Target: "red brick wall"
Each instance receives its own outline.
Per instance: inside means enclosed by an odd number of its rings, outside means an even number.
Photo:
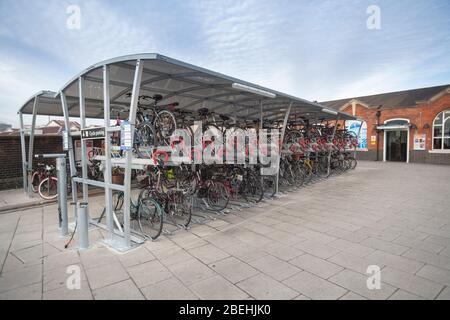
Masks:
[[[5,136],[0,138],[0,190],[15,188],[18,188],[22,186],[22,160],[20,140],[20,136]],[[34,143],[34,154],[51,153],[62,153],[62,144],[60,136],[36,136]],[[39,159],[41,160],[34,159],[33,162],[34,166],[38,162],[45,162],[54,164],[54,159]],[[26,136],[26,152],[28,157],[28,144],[29,138]]]
[[[396,118],[400,118],[409,119],[411,124],[417,125],[417,129],[413,130],[410,130],[410,150],[413,150],[414,144],[414,134],[427,134],[427,139],[426,148],[431,151],[432,147],[432,126],[434,118],[442,111],[450,108],[450,94],[446,94],[435,101],[429,103],[425,103],[412,108],[386,109],[382,108],[380,120],[380,124],[384,124],[384,121]],[[370,137],[376,134],[376,124],[377,120],[376,115],[377,109],[369,109],[357,103],[356,108],[356,116],[357,116],[367,121],[368,135],[368,149],[371,150],[376,151],[376,145],[372,145],[370,141]],[[346,107],[343,111],[352,115],[352,105]],[[383,132],[380,135],[380,150],[383,151]],[[428,129],[423,128],[425,124],[429,125]]]

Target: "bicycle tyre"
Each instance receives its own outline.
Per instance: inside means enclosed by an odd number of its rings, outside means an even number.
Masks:
[[[147,197],[140,200],[138,211],[138,223],[141,233],[155,241],[161,234],[163,227],[163,212],[161,207],[157,201],[150,197]]]
[[[346,159],[350,162],[349,167],[350,169],[354,170],[357,166],[357,160],[353,157],[349,157]]]
[[[224,210],[227,206],[229,202],[230,196],[229,192],[224,183],[218,181],[214,181],[209,184],[206,191],[207,202],[211,210],[215,211],[219,211]],[[221,199],[223,201],[220,203]]]
[[[44,199],[46,200],[50,200],[54,199],[58,196],[57,191],[57,181],[58,181],[56,177],[48,177],[44,179],[43,179],[39,185],[38,190],[39,195]],[[49,182],[52,181],[54,182]]]
[[[269,176],[263,176],[263,186],[264,194],[266,194],[271,198],[273,198],[275,196],[276,192],[276,175],[273,175]]]
[[[192,216],[192,197],[187,194],[183,194],[181,190],[176,192],[180,194],[175,195],[177,201],[173,201],[173,198],[169,203],[169,215],[173,223],[182,227],[187,228],[191,222]]]
[[[39,179],[39,175],[37,171],[35,172],[34,172],[31,179],[32,189],[34,193],[37,193],[38,191],[39,186],[40,182]]]
[[[264,196],[264,188],[260,179],[253,174],[251,173],[246,176],[248,177],[247,178],[245,182],[244,182],[242,195],[246,201],[251,201],[255,203],[259,203],[262,199]]]
[[[177,123],[175,117],[172,112],[171,112],[167,110],[162,110],[157,113],[157,116],[155,120],[155,129],[156,133],[158,136],[160,141],[162,141],[165,145],[169,145],[170,143],[170,138],[173,133],[177,128]],[[167,130],[166,126],[169,126],[168,130]],[[166,121],[168,122],[164,122],[164,118]]]
[[[135,130],[135,135],[133,145],[136,155],[140,158],[152,158],[152,148],[155,144],[155,131],[152,125],[147,122],[145,122],[138,125]],[[150,150],[143,150],[144,147]]]

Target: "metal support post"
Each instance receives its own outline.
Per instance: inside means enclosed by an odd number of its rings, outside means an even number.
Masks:
[[[109,185],[112,183],[112,179],[111,150],[111,138],[109,129],[110,125],[110,101],[109,78],[109,67],[105,65],[103,67],[103,84],[104,106],[104,115],[105,137],[105,170],[104,174],[105,188],[105,201],[106,215],[107,225],[109,233],[109,240],[112,241],[114,236],[114,225],[113,212],[112,195],[112,191]]]
[[[81,129],[85,129],[86,127],[85,99],[85,82],[83,77],[79,77],[79,96],[80,118],[80,123]],[[88,177],[87,154],[87,150],[86,141],[82,139],[81,142],[81,155],[82,161],[81,159],[82,178],[86,180]],[[88,185],[84,181],[82,184],[83,202],[88,202]],[[89,210],[88,215],[89,217]]]
[[[261,136],[260,135],[262,131],[263,127],[263,104],[262,100],[259,101],[260,109],[260,116],[259,133],[258,131],[256,132],[257,136],[258,138],[259,136],[258,143],[258,154],[259,152],[260,144],[261,140]],[[262,174],[261,175],[261,185],[264,185],[264,179]],[[262,173],[262,171],[262,166],[260,169]]]
[[[23,184],[23,188],[24,192],[27,192],[28,181],[27,180],[27,160],[26,155],[25,136],[23,120],[23,116],[22,112],[19,112],[20,128],[20,138],[21,146],[22,166]]]
[[[262,100],[259,101],[260,107],[260,129],[263,129],[263,104]]]
[[[125,166],[124,187],[125,188],[124,195],[124,204],[123,208],[124,212],[124,227],[125,245],[127,248],[131,248],[130,229],[130,210],[131,202],[130,204],[131,192],[131,177],[132,155],[132,150],[126,150]],[[129,115],[129,122],[131,126],[131,142],[134,138],[134,129],[136,118],[137,108],[138,102],[143,69],[143,61],[137,59],[136,66],[131,99]]]
[[[282,154],[282,150],[283,146],[285,133],[287,124],[291,110],[293,103],[291,102],[286,112],[285,117],[283,122],[283,126],[281,136],[279,141],[280,141],[278,162],[277,166],[276,185],[276,194],[278,194],[279,190],[279,167]]]
[[[330,174],[331,168],[330,169],[331,161],[331,157],[332,149],[331,146],[328,152],[327,167],[327,178]],[[339,120],[339,115],[338,113],[336,120],[335,125],[333,129],[333,133],[331,139],[332,140],[333,140],[337,129],[337,125]]]
[[[65,237],[68,233],[68,225],[67,202],[67,179],[66,160],[65,156],[63,157],[56,157],[56,165],[58,184],[57,183],[58,191],[58,200],[59,222],[59,226],[61,229],[61,235]]]
[[[84,202],[78,202],[77,205],[78,219],[77,217],[78,231],[78,248],[81,249],[87,249],[89,246],[89,244],[88,225],[89,227],[87,211],[88,205],[88,204]]]
[[[34,100],[33,111],[32,123],[29,140],[28,169],[27,167],[28,183],[28,196],[32,198],[33,192],[32,187],[33,189],[31,178],[32,180],[33,159],[34,138],[36,122],[37,111],[38,97],[36,96]]]
[[[61,102],[66,130],[68,138],[68,152],[69,158],[70,170],[72,193],[72,202],[75,203],[78,201],[77,188],[77,183],[71,178],[76,177],[76,172],[77,172],[75,164],[73,145],[72,136],[71,137],[69,116],[67,100],[64,92],[60,92]],[[74,219],[77,219],[77,207],[73,205],[73,215]]]

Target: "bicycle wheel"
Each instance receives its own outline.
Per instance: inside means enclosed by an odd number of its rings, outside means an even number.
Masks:
[[[304,174],[305,178],[304,184],[306,185],[310,183],[311,183],[313,176],[313,172],[312,165],[309,163],[311,162],[305,162],[301,164],[301,168]]]
[[[40,180],[38,172],[34,172],[31,179],[32,185],[32,189],[34,193],[38,192],[39,184],[40,184]]]
[[[331,172],[331,167],[329,171],[328,168],[328,158],[326,157],[324,157],[319,160],[319,161],[317,169],[317,173],[320,178],[327,178],[330,176]]]
[[[122,191],[115,191],[117,192],[113,192],[112,196],[113,210],[117,210],[117,211],[122,209],[124,200],[124,195]]]
[[[291,165],[287,162],[282,162],[284,163],[280,163],[279,174],[279,179],[280,185],[286,186],[290,186],[294,185],[295,179],[294,181],[294,176]]]
[[[274,197],[276,193],[276,176],[274,175],[272,176],[263,176],[263,188],[265,196]]]
[[[192,214],[192,196],[187,194],[183,194],[182,191],[174,191],[170,197],[168,208],[170,217],[173,223],[182,227],[187,228],[191,222]]]
[[[145,198],[141,199],[138,209],[138,222],[140,230],[143,234],[147,236],[153,240],[157,239],[160,235],[162,231],[163,225],[163,212],[160,205],[154,199],[150,197]]]
[[[143,158],[152,158],[152,149],[155,144],[155,134],[153,126],[146,122],[145,122],[138,125],[135,130],[134,143],[134,149],[138,157]]]
[[[174,116],[170,111],[166,110],[162,110],[157,113],[157,116],[155,120],[155,127],[159,140],[163,142],[167,145],[170,143],[170,138],[173,133],[176,129],[177,127],[176,120]]]
[[[294,181],[295,185],[299,187],[303,186],[303,185],[305,181],[305,171],[304,173],[302,166],[298,163],[296,163],[292,165],[293,173],[294,177]]]
[[[221,211],[227,207],[229,201],[230,195],[226,187],[223,183],[218,181],[215,181],[210,183],[207,189],[207,202],[211,210],[217,211]]]
[[[264,189],[261,180],[253,174],[248,174],[247,177],[244,182],[243,187],[242,185],[243,190],[242,194],[245,200],[250,201],[255,203],[259,203],[262,199],[264,195]]]
[[[57,196],[57,178],[55,177],[48,177],[41,181],[39,185],[38,190],[39,195],[44,199],[48,200],[55,199]]]
[[[353,157],[348,157],[347,160],[348,160],[350,164],[349,163],[349,168],[353,170],[356,168],[357,164],[357,160]]]

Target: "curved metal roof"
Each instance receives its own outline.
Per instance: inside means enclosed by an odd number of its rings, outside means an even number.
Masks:
[[[56,92],[43,90],[36,93],[28,99],[26,101],[21,107],[18,111],[18,113],[29,114],[33,113],[34,102],[37,98],[37,114],[48,115],[57,115],[62,114],[61,104],[58,99],[55,98]],[[46,114],[50,112],[51,114]]]
[[[67,82],[54,96],[54,102],[60,104],[59,99],[60,92],[64,92],[67,99],[70,117],[79,117],[79,92],[78,79],[83,76],[85,84],[86,117],[91,118],[103,118],[103,66],[108,66],[110,71],[110,95],[111,117],[115,118],[119,112],[123,118],[127,115],[131,99],[126,95],[132,90],[136,62],[139,60],[144,64],[141,84],[140,95],[146,95],[160,94],[164,97],[162,104],[178,102],[181,109],[195,111],[201,108],[207,108],[215,112],[240,118],[259,119],[260,115],[260,100],[263,104],[264,118],[276,120],[283,118],[288,107],[292,102],[292,109],[291,113],[293,117],[297,114],[312,118],[318,114],[318,119],[332,119],[336,118],[335,111],[327,112],[322,112],[323,106],[316,103],[257,85],[155,53],[144,53],[113,58],[95,64],[82,71]],[[39,110],[43,111],[50,115],[62,115],[62,111],[51,110],[40,106]],[[348,115],[341,113],[341,119],[356,119]]]

